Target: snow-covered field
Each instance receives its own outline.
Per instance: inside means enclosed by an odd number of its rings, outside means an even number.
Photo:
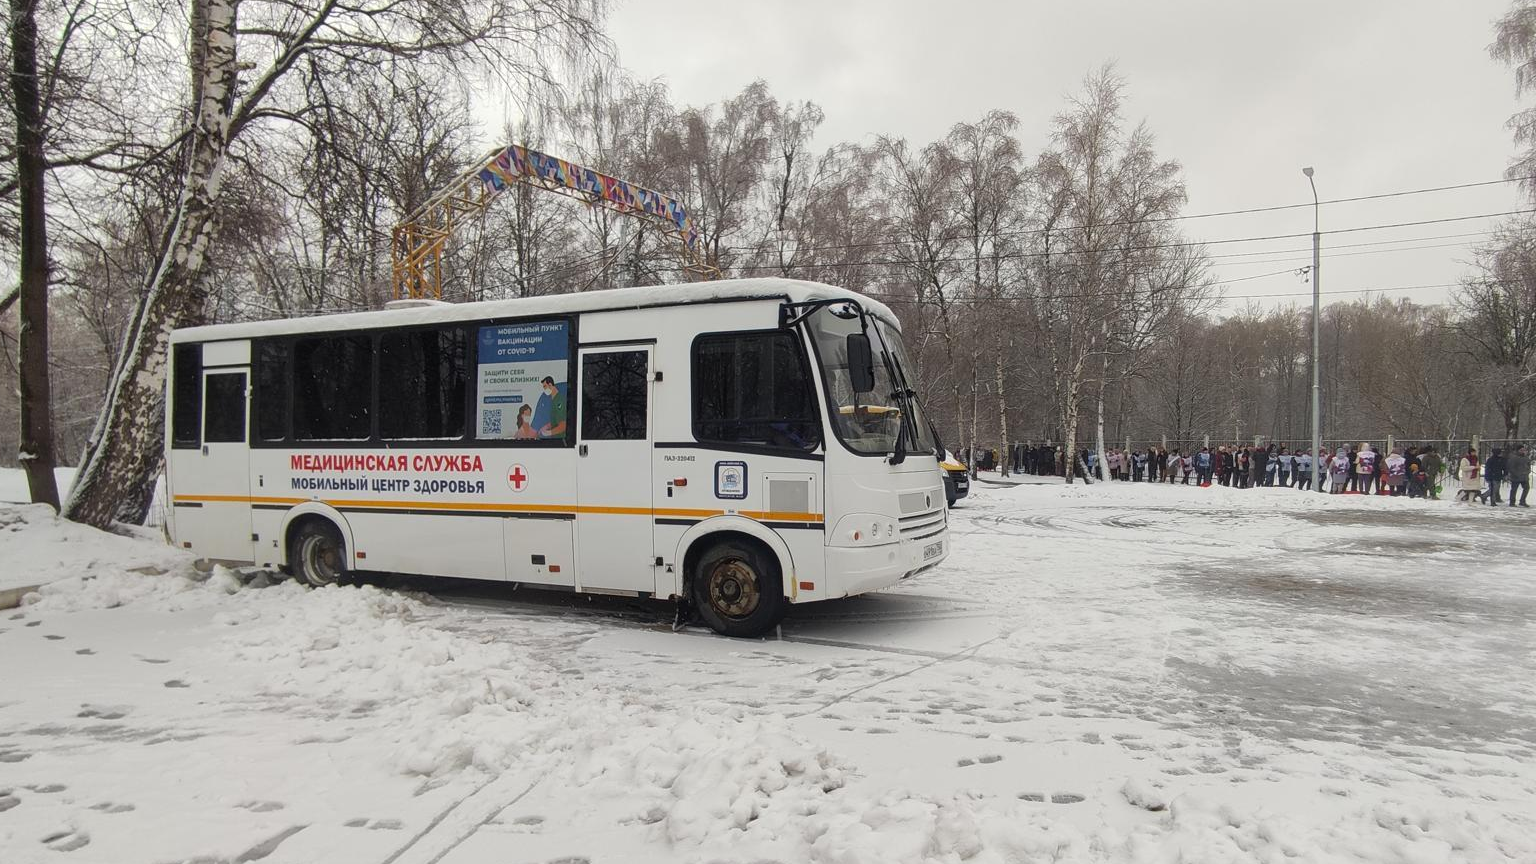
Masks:
[[[430,583],[431,595],[367,587],[312,591],[219,570],[205,578],[153,538],[98,535],[34,509],[0,510],[0,568],[60,576],[35,603],[0,615],[0,862],[496,862],[811,862],[1536,861],[1536,520],[1529,511],[1293,491],[1099,485],[982,487],[954,513],[954,555],[941,570],[887,593],[796,610],[779,640],[748,642],[670,630],[665,607],[509,593],[498,587]]]

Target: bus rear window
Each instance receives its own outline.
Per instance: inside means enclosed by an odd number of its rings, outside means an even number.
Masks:
[[[175,346],[173,354],[172,376],[172,447],[177,448],[195,448],[201,445],[202,351],[202,344],[182,344]]]

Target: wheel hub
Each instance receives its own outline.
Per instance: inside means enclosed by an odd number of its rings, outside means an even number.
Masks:
[[[724,616],[732,618],[748,617],[758,606],[760,595],[757,575],[748,564],[738,559],[730,559],[718,563],[712,569],[708,577],[709,600],[715,611]]]
[[[338,550],[323,538],[313,536],[306,545],[305,556],[309,571],[325,583],[335,582],[340,571]]]

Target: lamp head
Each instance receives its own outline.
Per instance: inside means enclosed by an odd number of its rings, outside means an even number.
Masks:
[[[1303,172],[1306,177],[1311,178],[1314,176],[1314,168],[1309,166],[1302,169]]]

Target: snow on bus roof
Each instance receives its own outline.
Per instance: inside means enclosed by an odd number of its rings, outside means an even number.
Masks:
[[[310,317],[199,326],[172,331],[171,342],[200,342],[355,329],[417,325],[458,321],[611,311],[724,300],[787,299],[791,302],[843,298],[859,301],[868,311],[899,327],[898,320],[888,307],[873,298],[837,287],[816,282],[777,278],[759,278],[615,289],[579,293],[463,303],[429,303],[413,307],[319,315]]]

